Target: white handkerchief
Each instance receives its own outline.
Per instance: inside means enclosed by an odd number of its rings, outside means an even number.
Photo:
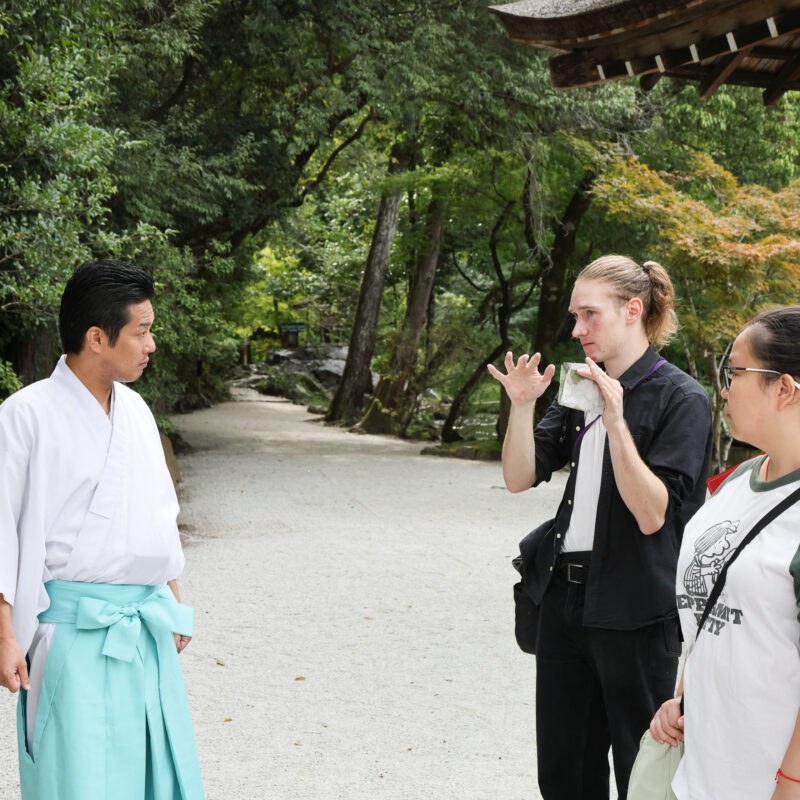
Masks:
[[[561,365],[559,383],[558,403],[563,406],[592,413],[599,414],[603,413],[604,403],[599,389],[593,380],[583,377],[577,373],[577,369],[589,369],[585,363],[575,362],[566,362]]]

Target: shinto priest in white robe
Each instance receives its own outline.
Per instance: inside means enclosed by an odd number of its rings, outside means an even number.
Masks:
[[[153,416],[140,396],[123,384],[114,383],[109,415],[61,357],[51,377],[24,388],[0,404],[0,591],[12,607],[12,622],[20,647],[29,657],[31,690],[27,693],[25,713],[17,718],[25,721],[27,754],[20,753],[21,774],[25,763],[39,757],[33,750],[42,732],[34,729],[48,654],[57,624],[37,619],[51,605],[46,583],[70,587],[62,582],[160,587],[180,574],[184,563],[176,521],[178,505]],[[185,788],[182,797],[199,797],[198,790]],[[58,789],[59,797],[73,797],[69,790]],[[32,795],[46,792],[40,787]]]

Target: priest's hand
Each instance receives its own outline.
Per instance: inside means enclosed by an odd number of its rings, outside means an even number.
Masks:
[[[177,651],[179,655],[184,650],[191,640],[192,637],[173,632]],[[177,601],[180,604],[181,600],[176,578],[167,582]]]
[[[27,666],[25,657],[15,637],[0,637],[0,686],[7,688],[10,692],[15,693],[19,690],[20,686],[26,690],[30,689]]]

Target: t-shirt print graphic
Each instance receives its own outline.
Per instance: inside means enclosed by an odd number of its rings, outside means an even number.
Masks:
[[[684,584],[687,594],[707,598],[717,579],[725,563],[732,553],[731,537],[737,532],[740,522],[727,520],[716,524],[705,531],[695,543],[695,553],[684,575]]]
[[[694,554],[692,560],[684,573],[683,581],[686,593],[676,596],[678,609],[691,609],[699,626],[710,593],[726,562],[735,551],[731,541],[738,530],[740,521],[725,520],[707,529],[695,543]],[[707,630],[717,636],[729,621],[735,625],[740,625],[744,616],[742,610],[728,607],[722,600],[722,594],[720,600],[711,611],[703,626]]]

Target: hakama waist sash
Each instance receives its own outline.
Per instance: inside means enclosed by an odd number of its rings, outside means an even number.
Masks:
[[[25,737],[24,692],[18,713],[21,785],[23,800],[140,800],[147,797],[171,800],[203,800],[203,791],[187,696],[172,632],[192,635],[193,610],[178,603],[167,587],[51,581],[45,585],[52,605],[38,616],[40,621],[57,624],[48,653],[36,715],[32,754],[28,752]]]

